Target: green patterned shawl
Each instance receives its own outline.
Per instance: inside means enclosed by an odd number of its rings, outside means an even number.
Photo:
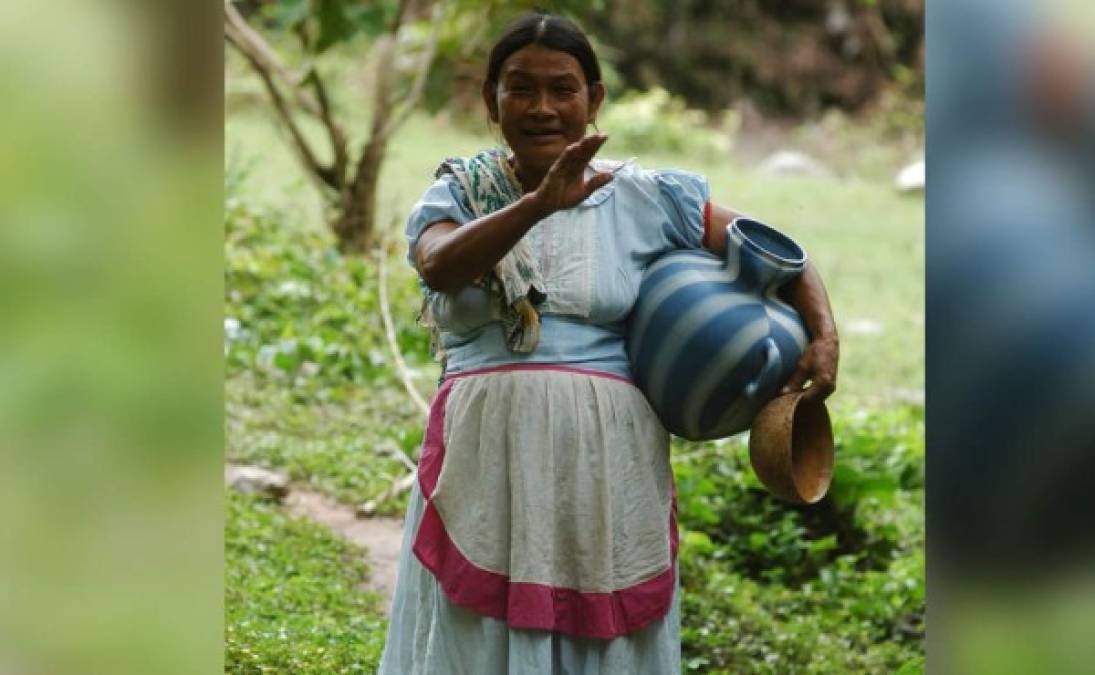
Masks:
[[[528,353],[536,348],[539,336],[539,319],[537,313],[535,325],[527,325],[514,306],[526,300],[534,307],[546,298],[538,259],[533,254],[526,235],[495,266],[492,271],[474,282],[496,298],[508,346],[512,351]],[[447,158],[439,167],[435,175],[439,178],[445,174],[452,174],[461,186],[465,201],[464,206],[477,218],[490,214],[514,202],[522,196],[522,188],[504,152],[499,149],[490,149],[469,158]],[[435,344],[440,351],[440,343],[427,301],[420,316],[420,322],[434,330]]]

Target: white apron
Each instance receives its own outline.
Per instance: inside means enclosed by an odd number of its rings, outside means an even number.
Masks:
[[[417,559],[436,577],[449,601],[483,615],[506,621],[513,628],[542,629],[578,637],[607,639],[631,633],[664,616],[673,602],[677,537],[674,488],[669,459],[669,437],[640,391],[624,377],[562,366],[522,364],[451,375],[440,387],[432,404],[418,471],[419,485],[427,504],[412,547]]]

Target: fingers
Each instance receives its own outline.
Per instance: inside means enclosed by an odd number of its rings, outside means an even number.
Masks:
[[[608,138],[606,134],[594,134],[584,138],[578,142],[578,154],[583,164],[588,163],[604,144]]]
[[[831,395],[835,390],[835,383],[830,379],[826,377],[819,377],[811,381],[811,386],[806,389],[802,400],[822,402]]]
[[[786,394],[799,391],[803,388],[809,378],[809,371],[800,364],[780,392],[782,394]]]
[[[570,177],[581,175],[581,173],[592,158],[608,139],[606,134],[593,134],[571,144],[567,147],[557,161],[560,170],[564,171]]]
[[[830,378],[823,377],[811,378],[797,372],[780,391],[780,395],[803,391],[803,401],[822,401],[829,397],[835,390],[835,385]]]
[[[613,178],[598,172],[586,182],[584,172],[593,156],[607,140],[607,134],[594,134],[569,145],[556,160],[543,179],[543,184],[548,192],[567,193],[574,196],[582,195],[579,200],[586,198],[593,192],[609,182]],[[562,198],[561,207],[572,206],[571,198]]]
[[[797,392],[804,389],[803,399],[809,401],[823,401],[834,392],[836,387],[835,378],[829,374],[812,372],[809,367],[800,365],[780,391],[781,395]],[[805,387],[808,381],[810,386]]]
[[[822,401],[827,399],[833,391],[837,390],[837,380],[830,375],[823,373],[812,373],[808,367],[798,366],[787,383],[780,391],[781,394],[790,393],[804,389],[803,399],[807,401]],[[810,386],[806,388],[806,381]]]
[[[799,360],[795,371],[781,390],[779,394],[787,394],[804,390],[803,400],[822,402],[836,390],[836,378],[839,353],[835,339],[819,339],[809,344]]]

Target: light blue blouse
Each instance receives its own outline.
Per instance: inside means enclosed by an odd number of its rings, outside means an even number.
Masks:
[[[547,298],[539,307],[542,321],[539,345],[532,353],[515,353],[507,349],[498,316],[493,315],[486,290],[470,285],[452,294],[432,291],[418,278],[439,329],[446,356],[448,374],[515,363],[555,363],[631,377],[625,349],[625,321],[636,300],[643,270],[661,254],[677,248],[701,248],[704,231],[704,208],[711,192],[704,176],[678,170],[645,171],[631,164],[617,172],[614,179],[574,208],[557,212],[536,224],[527,234],[533,253],[539,254]],[[431,224],[447,219],[462,224],[474,219],[455,178],[447,174],[435,182],[414,207],[407,222],[408,260],[414,265],[414,249],[419,236]],[[606,172],[619,164],[615,162],[594,159],[593,168]]]

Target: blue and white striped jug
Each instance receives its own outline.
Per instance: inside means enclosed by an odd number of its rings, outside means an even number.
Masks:
[[[775,396],[794,371],[807,341],[807,333],[797,312],[776,295],[780,287],[802,273],[807,255],[793,239],[754,219],[738,218],[728,225],[726,261],[704,250],[677,250],[658,258],[645,272],[628,327],[628,352],[636,381],[669,431],[690,440],[720,439],[748,429],[760,408]]]

